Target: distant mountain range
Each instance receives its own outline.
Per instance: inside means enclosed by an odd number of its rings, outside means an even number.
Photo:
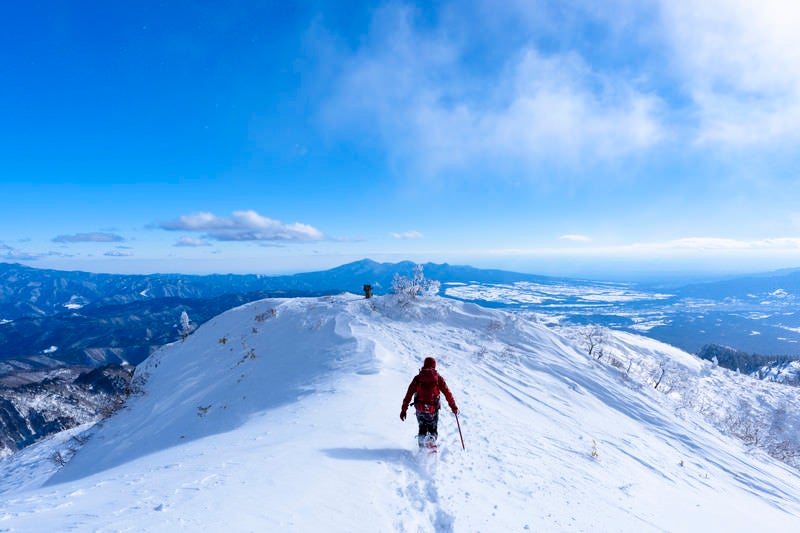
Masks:
[[[393,264],[363,260],[325,271],[283,276],[239,275],[217,275],[201,276],[172,274],[120,275],[42,270],[15,264],[0,263],[0,375],[14,371],[70,365],[98,365],[112,363],[138,364],[158,347],[179,338],[179,317],[184,310],[196,326],[232,307],[251,301],[268,297],[312,296],[345,292],[361,293],[365,284],[371,284],[374,294],[388,293],[395,273],[411,277],[415,264],[409,261]],[[544,281],[551,278],[494,270],[483,270],[462,266],[427,264],[424,269],[429,278],[456,282],[499,282]]]
[[[314,275],[305,275],[311,278],[311,284],[293,276],[270,277],[255,275],[216,275],[202,276],[171,274],[129,275],[101,274],[36,269],[16,264],[0,263],[0,320],[14,320],[19,318],[50,316],[80,309],[90,306],[94,308],[150,301],[167,298],[192,299],[207,299],[225,295],[285,290],[302,291],[310,287],[325,286],[324,282],[314,284]]]
[[[196,326],[234,306],[266,297],[312,296],[344,292],[361,293],[365,284],[371,285],[375,294],[389,293],[394,275],[412,276],[415,262],[383,263],[365,259],[328,270],[281,276],[249,275],[213,275],[205,276],[170,274],[122,275],[44,270],[0,262],[0,375],[14,371],[68,365],[137,364],[158,347],[179,338],[179,315],[185,311]],[[544,313],[567,323],[594,323],[642,333],[697,354],[705,344],[717,344],[755,353],[800,355],[800,271],[792,270],[666,289],[653,285],[601,282],[552,277],[455,265],[424,263],[424,276],[442,282],[442,295],[483,305]]]

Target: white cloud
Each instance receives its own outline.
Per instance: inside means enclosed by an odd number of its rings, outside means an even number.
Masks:
[[[532,49],[527,49],[514,67],[512,77],[505,82],[512,84],[506,106],[484,113],[479,119],[477,135],[487,135],[487,140],[496,144],[496,150],[523,158],[528,154],[534,154],[536,159],[546,158],[549,153],[571,156],[577,158],[613,158],[650,147],[660,140],[662,133],[657,117],[660,103],[655,97],[638,92],[621,79],[615,79],[596,72],[577,55],[566,55],[547,57]]]
[[[420,232],[413,230],[410,231],[408,231],[401,233],[391,233],[392,237],[396,239],[406,240],[409,239],[416,239],[424,237]]]
[[[179,247],[197,247],[212,246],[207,240],[191,237],[185,236],[178,239],[174,246]]]
[[[113,250],[105,253],[104,255],[110,257],[129,257],[133,255],[132,253],[124,251],[118,250]]]
[[[45,254],[29,253],[12,247],[1,241],[0,242],[0,257],[13,261],[31,261],[41,259]]]
[[[477,162],[496,171],[512,165],[541,180],[542,162],[584,166],[646,153],[675,139],[705,147],[774,147],[774,143],[796,143],[800,136],[800,3],[789,0],[659,0],[644,2],[617,0],[602,3],[580,0],[555,11],[548,2],[488,2],[479,0],[465,4],[442,2],[432,20],[414,9],[397,4],[377,9],[370,28],[357,49],[345,48],[330,63],[341,65],[323,114],[327,124],[349,136],[359,131],[380,141],[394,161],[425,173],[472,168]],[[494,61],[490,67],[480,63],[475,56]],[[595,34],[585,32],[589,26],[601,29]]]
[[[640,249],[683,250],[706,251],[714,251],[779,250],[800,250],[800,238],[772,238],[757,240],[741,240],[721,238],[684,238],[660,243],[638,244],[631,245],[631,248]]]
[[[566,234],[559,237],[560,240],[568,241],[573,242],[587,242],[591,241],[591,238],[587,236],[578,234]]]
[[[661,9],[664,28],[674,53],[675,66],[683,79],[684,90],[692,100],[699,124],[696,142],[738,146],[760,144],[765,145],[783,140],[796,141],[800,138],[800,31],[800,3],[780,0],[709,0],[702,2],[691,0],[661,0]]]
[[[110,233],[96,232],[90,233],[79,233],[71,235],[60,235],[52,239],[52,242],[68,243],[89,242],[100,242],[104,243],[113,242],[122,242],[126,240],[118,235]]]
[[[318,241],[326,238],[324,234],[312,226],[300,223],[284,224],[279,221],[265,217],[252,210],[234,211],[231,217],[220,217],[208,212],[203,212],[182,216],[176,221],[166,222],[159,225],[161,229],[173,231],[183,231],[202,232],[206,238],[221,241]]]
[[[379,10],[364,47],[342,60],[345,66],[324,114],[329,124],[351,133],[354,124],[379,135],[391,154],[426,172],[468,167],[475,163],[513,165],[535,168],[543,161],[574,164],[613,159],[646,150],[660,142],[664,135],[660,119],[662,104],[658,97],[641,91],[622,77],[613,77],[596,70],[574,52],[545,54],[526,44],[504,57],[504,67],[490,79],[476,79],[462,69],[467,46],[454,40],[446,28],[423,31],[414,25],[413,10],[394,8]]]
[[[12,260],[25,261],[42,259],[43,255],[42,254],[30,253],[19,250],[9,249],[5,255],[6,258]]]

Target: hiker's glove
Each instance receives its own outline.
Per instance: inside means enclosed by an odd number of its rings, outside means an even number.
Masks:
[[[402,411],[401,409],[400,417],[401,421],[405,421],[407,414],[407,412],[404,408]]]
[[[452,410],[453,414],[456,415],[458,414],[458,409],[457,407],[453,407]]]

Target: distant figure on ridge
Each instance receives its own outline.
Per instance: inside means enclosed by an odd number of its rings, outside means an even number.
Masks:
[[[436,448],[438,417],[440,406],[440,391],[443,393],[453,413],[457,415],[458,410],[452,394],[443,377],[436,372],[436,360],[432,357],[426,357],[421,371],[412,379],[402,403],[400,418],[403,422],[407,415],[407,409],[413,397],[417,420],[419,425],[418,442],[420,447],[426,446],[432,448]]]

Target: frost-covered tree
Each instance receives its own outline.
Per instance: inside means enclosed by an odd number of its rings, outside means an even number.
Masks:
[[[423,266],[418,264],[414,269],[413,276],[409,278],[396,273],[391,285],[393,293],[405,299],[414,299],[419,296],[430,296],[438,294],[440,287],[440,282],[436,280],[431,280],[424,277]]]
[[[186,311],[182,311],[180,318],[180,322],[181,326],[180,331],[181,338],[185,340],[188,336],[194,329],[194,325],[192,324]]]

